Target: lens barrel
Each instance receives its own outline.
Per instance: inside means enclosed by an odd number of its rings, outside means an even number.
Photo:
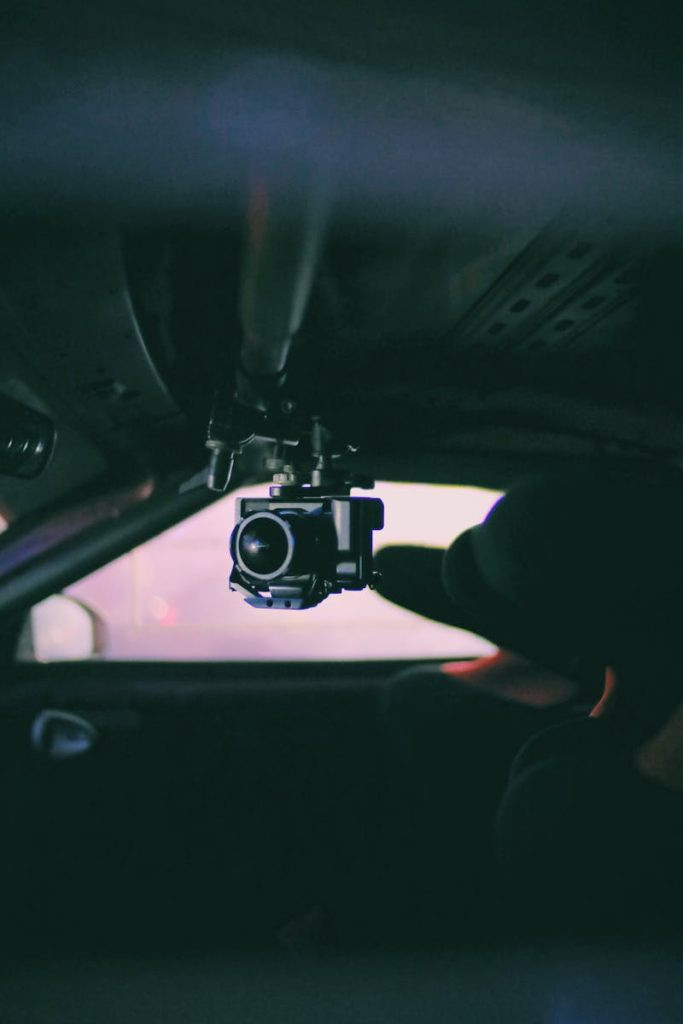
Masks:
[[[233,548],[234,558],[241,570],[250,576],[260,580],[270,580],[285,573],[290,565],[294,555],[295,539],[287,521],[274,513],[263,511],[247,516],[237,527],[234,533]]]
[[[336,543],[331,517],[292,508],[280,512],[259,511],[246,516],[235,529],[231,542],[234,561],[242,572],[256,581],[272,581],[285,576],[312,574],[328,576]]]

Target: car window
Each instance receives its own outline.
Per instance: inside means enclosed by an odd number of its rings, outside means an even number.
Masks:
[[[169,660],[230,660],[245,661],[401,659],[480,656],[494,650],[488,642],[463,630],[434,623],[393,605],[369,589],[332,596],[318,607],[304,611],[257,610],[246,604],[240,595],[229,590],[230,559],[227,545],[234,522],[236,498],[247,495],[267,495],[267,487],[249,487],[229,495],[68,588],[65,592],[93,611],[100,621],[102,639],[97,657],[115,661],[142,659]],[[475,488],[383,483],[372,492],[385,502],[385,529],[375,536],[375,550],[389,544],[406,543],[447,546],[460,532],[481,521],[500,494]],[[66,629],[52,616],[41,615],[39,606],[32,612],[33,656],[41,660],[55,660],[54,630]],[[50,643],[40,635],[48,620],[52,631]]]

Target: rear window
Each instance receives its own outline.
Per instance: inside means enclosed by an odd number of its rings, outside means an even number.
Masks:
[[[147,659],[164,660],[306,661],[477,657],[492,652],[493,646],[471,633],[434,623],[392,605],[370,590],[333,595],[316,608],[304,611],[257,610],[246,604],[240,595],[229,590],[230,561],[227,544],[234,523],[235,501],[239,496],[268,494],[265,487],[251,487],[231,494],[68,588],[65,592],[97,615],[100,659],[115,661]],[[375,550],[390,544],[408,543],[444,547],[464,530],[481,521],[500,494],[475,488],[383,483],[373,493],[385,502],[385,529],[375,535]],[[60,641],[68,629],[55,604],[52,613],[39,605],[32,612],[33,659],[59,660]]]

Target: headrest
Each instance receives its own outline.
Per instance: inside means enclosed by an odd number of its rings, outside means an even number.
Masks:
[[[591,655],[604,662],[617,661],[637,644],[659,642],[680,618],[683,604],[683,488],[670,485],[640,483],[629,479],[584,477],[577,479],[537,479],[514,488],[496,504],[482,524],[461,535],[446,552],[443,564],[443,586],[455,605],[513,639],[512,633],[524,643],[539,637],[544,648]]]
[[[530,659],[582,679],[594,677],[595,667],[630,656],[635,646],[657,646],[677,633],[683,610],[683,486],[639,481],[628,478],[588,473],[582,476],[537,478],[515,486],[497,502],[482,524],[461,534],[442,557],[438,549],[396,548],[380,552],[377,561],[386,574],[378,589],[386,597],[431,618],[471,630]],[[437,575],[437,562],[442,561],[440,580]]]

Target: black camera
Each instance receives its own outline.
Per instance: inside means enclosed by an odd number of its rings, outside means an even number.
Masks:
[[[249,604],[259,608],[305,609],[315,606],[331,594],[347,590],[360,590],[373,582],[372,534],[383,527],[384,511],[381,499],[340,496],[321,496],[309,497],[301,495],[290,499],[280,497],[240,499],[237,503],[237,521],[229,542],[234,565],[230,578],[231,589],[242,593]]]

